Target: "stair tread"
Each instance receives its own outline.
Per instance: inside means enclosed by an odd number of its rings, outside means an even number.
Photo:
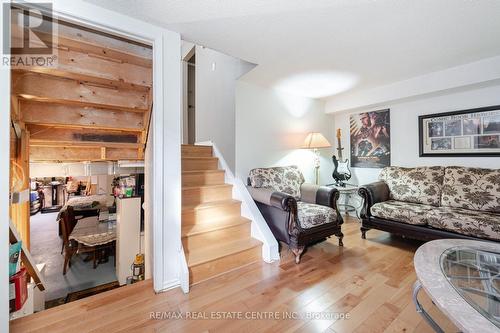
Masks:
[[[249,237],[250,238],[239,239],[233,240],[229,242],[224,242],[216,244],[209,245],[186,253],[186,257],[189,267],[191,267],[206,263],[215,260],[231,255],[262,245],[262,242],[256,239]]]
[[[187,186],[182,187],[182,191],[183,190],[200,189],[211,188],[228,187],[232,187],[234,185],[230,184],[225,184],[225,183],[223,184],[205,185]]]
[[[181,146],[186,147],[205,147],[210,148],[213,146],[207,145],[203,145],[187,144],[181,144]]]
[[[202,222],[202,223],[182,225],[182,229],[181,234],[182,237],[187,237],[196,235],[208,232],[215,231],[248,223],[252,221],[244,217],[239,216],[237,217],[233,217],[223,218],[207,222]]]
[[[220,206],[222,206],[234,204],[241,203],[241,201],[233,199],[227,199],[225,200],[221,200],[208,202],[204,203],[192,204],[183,205],[182,208],[183,211],[192,210],[198,210],[210,208]]]
[[[218,159],[217,157],[209,156],[183,156],[181,159],[201,160],[213,160]]]
[[[182,171],[182,175],[203,174],[201,173],[224,173],[225,171],[220,169],[216,169],[214,170],[192,170]]]

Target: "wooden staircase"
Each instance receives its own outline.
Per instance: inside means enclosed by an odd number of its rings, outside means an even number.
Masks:
[[[218,158],[212,156],[212,146],[182,145],[182,241],[190,274],[190,284],[194,284],[250,263],[261,260],[261,242],[251,237],[250,229],[251,221],[241,216],[241,202],[232,198],[232,185],[224,183],[224,170],[218,170]]]

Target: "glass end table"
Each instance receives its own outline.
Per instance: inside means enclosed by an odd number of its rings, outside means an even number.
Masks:
[[[359,220],[360,216],[359,215],[359,211],[362,206],[362,198],[358,194],[359,185],[349,184],[345,184],[345,186],[338,186],[334,184],[328,184],[327,187],[335,188],[340,192],[340,196],[337,203],[337,206],[340,212],[340,213],[349,214],[350,212],[354,212]]]

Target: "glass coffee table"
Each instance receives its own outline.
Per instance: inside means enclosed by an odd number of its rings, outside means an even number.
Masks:
[[[449,319],[464,332],[500,332],[500,244],[489,242],[466,240],[455,240],[447,239],[431,241],[423,245],[416,251],[414,259],[415,270],[418,278],[414,286],[413,297],[417,310],[432,327],[437,332],[444,332],[425,310],[418,301],[418,291],[423,288],[432,300]]]

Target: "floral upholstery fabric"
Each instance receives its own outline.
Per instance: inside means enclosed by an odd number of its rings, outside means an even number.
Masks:
[[[500,213],[500,170],[474,168],[454,167],[447,167],[445,173],[442,191],[442,206],[446,206],[467,209]]]
[[[278,192],[286,193],[296,198],[300,198],[300,185],[306,181],[297,166],[288,166],[286,167],[257,168],[251,170],[249,174],[250,186],[257,188],[270,188]]]
[[[440,206],[441,198],[441,188],[443,183],[444,171],[444,167],[418,167],[414,168],[392,167],[385,167],[380,174],[379,179],[383,181],[389,186],[390,196],[392,200],[436,206]]]
[[[370,210],[372,215],[376,217],[414,225],[427,225],[430,211],[435,208],[434,206],[390,200],[389,201],[377,203],[372,206]]]
[[[336,214],[334,209],[330,207],[315,204],[311,204],[299,201],[297,203],[297,215],[300,226],[304,229],[308,229],[313,227],[327,223],[337,223]]]
[[[475,211],[466,209],[447,207],[440,207],[432,210],[429,214],[428,225],[434,228],[440,229],[481,238],[487,238],[496,240],[500,240],[500,215],[483,211]]]

